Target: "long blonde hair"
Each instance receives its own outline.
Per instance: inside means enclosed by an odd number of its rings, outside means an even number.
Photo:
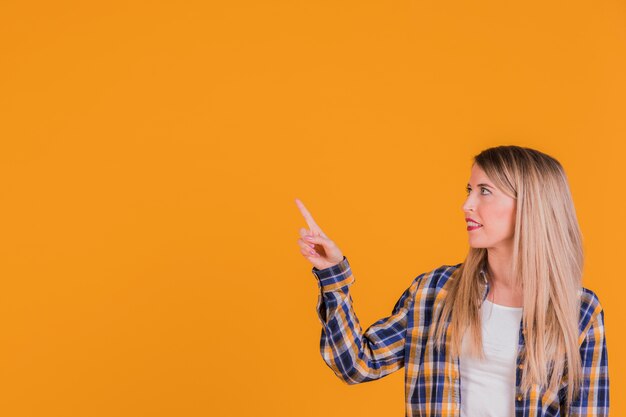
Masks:
[[[569,409],[574,394],[578,392],[582,381],[582,369],[578,341],[579,333],[578,322],[582,281],[583,257],[582,238],[566,175],[560,163],[552,157],[536,150],[517,146],[499,146],[484,150],[474,157],[474,161],[502,192],[516,199],[516,210],[512,272],[515,285],[523,287],[523,310],[522,321],[525,343],[521,388],[526,394],[534,383],[541,389],[557,390],[566,373],[568,386],[565,408]],[[484,358],[479,310],[486,285],[480,271],[487,271],[487,248],[470,248],[464,263],[454,272],[435,332],[435,342],[440,349],[443,345],[448,321],[452,340],[451,350],[453,355],[459,355],[464,332],[469,331],[470,356]]]

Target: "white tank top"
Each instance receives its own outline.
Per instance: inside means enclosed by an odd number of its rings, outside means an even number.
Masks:
[[[469,332],[466,332],[462,340],[462,350],[459,359],[460,370],[461,406],[461,417],[515,417],[514,402],[517,352],[519,340],[519,329],[522,316],[522,308],[502,306],[495,304],[485,299],[480,310],[482,314],[482,332],[483,344],[486,360],[482,361],[466,356]]]

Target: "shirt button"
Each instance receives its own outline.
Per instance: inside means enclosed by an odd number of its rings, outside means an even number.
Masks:
[[[521,401],[522,399],[522,395],[518,395],[517,398],[518,401]]]
[[[519,369],[523,369],[523,364],[519,364],[518,367]]]

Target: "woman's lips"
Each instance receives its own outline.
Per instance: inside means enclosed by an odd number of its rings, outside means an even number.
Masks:
[[[467,231],[470,231],[475,230],[483,226],[467,226]]]

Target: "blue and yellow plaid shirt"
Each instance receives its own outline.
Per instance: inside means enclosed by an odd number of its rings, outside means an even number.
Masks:
[[[459,417],[461,400],[460,387],[459,359],[451,357],[447,348],[437,351],[432,348],[435,326],[432,322],[434,309],[441,307],[441,301],[447,292],[446,285],[451,275],[461,264],[445,265],[417,276],[396,303],[390,315],[375,322],[363,332],[354,311],[349,288],[355,281],[348,261],[345,256],[339,264],[320,270],[314,267],[312,271],[317,280],[320,290],[317,309],[322,326],[320,348],[323,359],[339,378],[350,385],[379,379],[403,367],[405,372],[406,416]],[[580,394],[571,405],[569,416],[601,417],[609,414],[609,388],[608,361],[604,327],[604,314],[597,296],[591,290],[581,288],[580,333],[579,342],[584,380]],[[564,416],[564,403],[567,387],[565,381],[558,391],[539,390],[536,384],[525,396],[521,390],[522,354],[524,350],[524,329],[520,322],[519,344],[516,374],[515,417]]]

